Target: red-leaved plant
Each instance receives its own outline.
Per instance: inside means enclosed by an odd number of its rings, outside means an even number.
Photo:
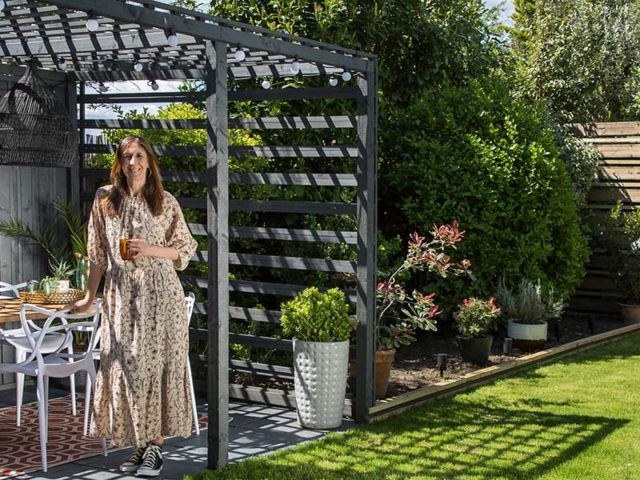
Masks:
[[[377,284],[378,309],[377,314],[377,349],[388,350],[416,341],[416,330],[436,330],[436,318],[442,311],[434,301],[435,293],[423,294],[415,290],[409,295],[402,284],[397,283],[396,278],[406,271],[427,271],[444,278],[470,273],[471,262],[467,259],[455,263],[446,251],[458,249],[456,245],[462,240],[464,231],[460,231],[458,222],[454,221],[451,225],[434,226],[430,234],[432,238],[429,242],[415,231],[410,237],[407,256],[400,266],[385,280]]]

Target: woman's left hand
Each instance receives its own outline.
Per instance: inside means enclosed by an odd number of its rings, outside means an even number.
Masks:
[[[149,245],[145,240],[139,239],[129,239],[127,243],[127,247],[130,252],[133,259],[136,259],[143,256],[152,256],[152,245]]]

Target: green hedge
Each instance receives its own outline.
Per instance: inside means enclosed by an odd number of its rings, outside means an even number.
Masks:
[[[499,276],[504,274],[510,281],[522,275],[540,280],[566,298],[575,288],[584,274],[584,264],[588,256],[587,241],[578,221],[576,201],[565,165],[559,160],[553,132],[545,127],[542,112],[511,97],[507,85],[498,78],[483,81],[472,81],[466,86],[447,86],[427,90],[414,104],[391,119],[381,133],[381,151],[385,152],[380,180],[381,196],[392,207],[381,215],[393,216],[394,231],[428,231],[432,225],[458,220],[467,234],[460,246],[460,254],[472,260],[476,282],[448,281],[449,291],[440,286],[439,291],[448,293],[445,304],[465,296],[493,294]]]

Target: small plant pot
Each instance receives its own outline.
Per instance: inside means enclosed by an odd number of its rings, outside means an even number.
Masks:
[[[509,320],[508,325],[508,336],[513,339],[513,347],[525,352],[531,352],[543,349],[547,340],[548,323],[545,320],[537,324],[528,324],[520,323],[515,320]]]
[[[56,292],[59,293],[68,293],[70,288],[70,282],[67,278],[67,280],[59,280],[57,281],[57,285]]]
[[[490,334],[482,337],[456,337],[463,361],[477,365],[484,366],[488,363],[492,345],[493,338]]]
[[[392,349],[390,350],[377,350],[375,354],[375,399],[381,399],[386,398],[389,383],[390,373],[395,357],[396,349]],[[353,356],[349,361],[349,376],[355,379],[357,372],[357,365],[354,352]],[[355,388],[355,383],[352,387]]]
[[[621,313],[623,321],[628,324],[640,323],[640,304],[629,304],[619,303]]]

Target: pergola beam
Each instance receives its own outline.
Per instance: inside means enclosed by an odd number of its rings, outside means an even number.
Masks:
[[[344,54],[298,44],[290,43],[282,39],[273,38],[246,31],[241,31],[200,20],[196,20],[165,13],[115,0],[47,0],[47,3],[74,10],[89,11],[96,15],[111,18],[118,21],[131,22],[142,25],[194,36],[206,40],[219,41],[256,50],[265,50],[271,53],[282,54],[291,58],[298,57],[309,61],[337,66],[356,71],[366,71],[369,60],[362,58],[345,56]]]

